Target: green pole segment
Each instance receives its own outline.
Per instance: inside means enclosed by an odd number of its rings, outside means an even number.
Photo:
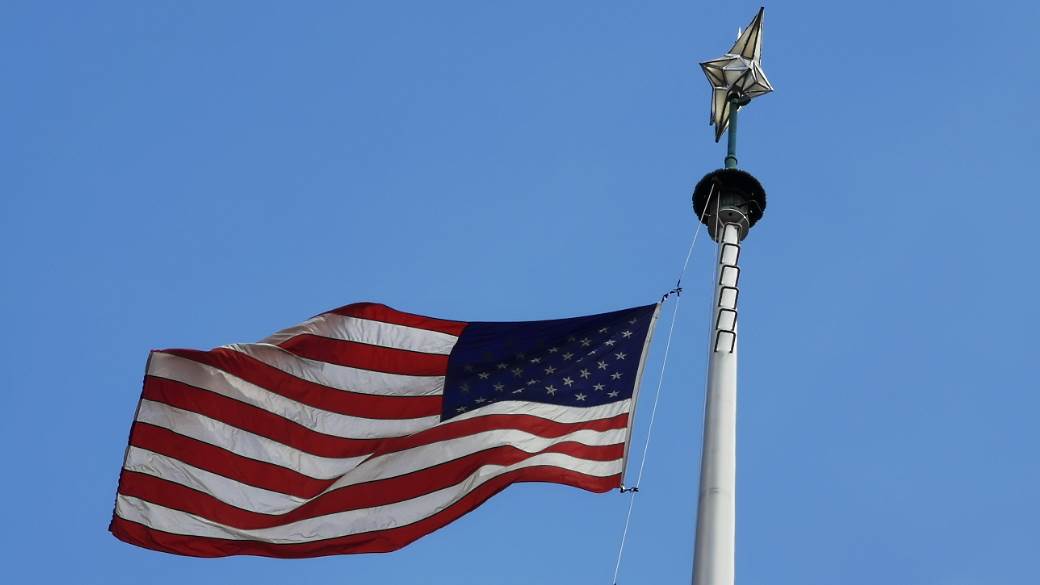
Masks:
[[[737,126],[739,106],[735,103],[730,103],[733,110],[730,115],[728,127],[728,139],[727,154],[725,158],[725,169],[733,169],[737,168],[737,158],[736,154],[737,138]]]

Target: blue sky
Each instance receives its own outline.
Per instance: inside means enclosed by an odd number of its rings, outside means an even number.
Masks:
[[[540,319],[592,313],[651,302],[672,286],[695,225],[688,194],[724,156],[707,127],[709,89],[695,63],[720,54],[758,7],[754,2],[491,2],[487,3],[7,2],[0,9],[0,231],[6,395],[3,551],[5,581],[56,583],[609,583],[627,499],[551,485],[516,485],[461,520],[397,553],[300,560],[181,558],[129,547],[106,533],[121,460],[149,348],[210,346],[255,339],[328,308],[366,299],[438,317],[474,320]],[[741,161],[768,189],[769,210],[746,241],[743,260],[737,578],[739,583],[812,584],[1001,585],[1035,580],[1040,485],[1036,330],[1038,326],[1034,177],[1038,151],[1035,3],[784,2],[767,5],[763,66],[778,91],[755,102],[742,116]],[[683,583],[689,579],[701,426],[711,251],[700,240],[687,279],[644,485],[638,500],[620,583]],[[654,389],[665,337],[657,336],[643,389]],[[641,438],[651,402],[643,401],[636,428]]]

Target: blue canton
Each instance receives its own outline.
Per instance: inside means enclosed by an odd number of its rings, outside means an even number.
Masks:
[[[638,381],[639,367],[657,304],[597,315],[555,320],[520,322],[473,322],[467,325],[450,355],[443,396],[442,421],[499,401],[515,400],[582,407],[596,406],[631,398]]]

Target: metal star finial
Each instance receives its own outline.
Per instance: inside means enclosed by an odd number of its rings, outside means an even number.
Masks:
[[[761,68],[762,29],[764,8],[760,8],[755,17],[726,54],[721,57],[699,63],[713,88],[710,123],[715,127],[716,143],[727,129],[733,109],[747,104],[751,99],[773,91],[772,87]]]

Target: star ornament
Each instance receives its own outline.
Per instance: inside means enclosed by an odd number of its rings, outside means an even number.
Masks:
[[[747,104],[751,99],[774,91],[761,67],[762,24],[765,8],[761,8],[748,26],[740,35],[730,50],[723,56],[699,64],[713,87],[710,124],[715,126],[716,143],[726,130],[734,109]]]

